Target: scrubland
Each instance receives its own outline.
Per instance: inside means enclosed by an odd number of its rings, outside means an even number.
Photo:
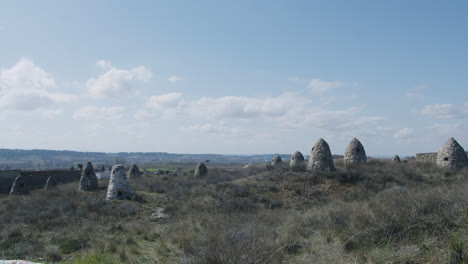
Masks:
[[[344,168],[340,161],[334,162],[338,170],[332,173],[314,173],[286,168],[282,170],[267,170],[263,164],[233,171],[211,168],[206,178],[194,178],[190,172],[181,172],[175,175],[146,175],[130,181],[134,196],[132,200],[118,201],[105,201],[106,182],[99,182],[103,189],[93,192],[78,192],[77,183],[62,185],[53,191],[36,190],[25,196],[0,196],[0,259],[25,259],[47,263],[285,263],[467,263],[468,245],[468,169],[454,170],[440,169],[430,164],[412,163],[393,164],[385,161],[370,160],[368,164]],[[150,218],[157,208],[164,208],[168,218],[156,219]]]

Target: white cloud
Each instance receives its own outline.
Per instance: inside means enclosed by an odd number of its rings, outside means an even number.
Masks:
[[[86,83],[86,87],[90,94],[94,96],[103,97],[121,97],[131,95],[134,91],[134,81],[141,81],[145,82],[151,79],[152,75],[151,71],[147,69],[143,66],[138,66],[132,68],[128,70],[123,70],[113,67],[109,69],[104,73],[98,77],[89,79]]]
[[[97,66],[104,69],[108,69],[112,68],[112,65],[110,61],[102,60],[100,60],[96,62],[96,66]]]
[[[60,105],[71,102],[77,99],[77,96],[69,94],[51,92],[50,90],[56,87],[56,83],[52,75],[41,68],[35,65],[33,61],[23,57],[11,69],[0,69],[0,108],[8,111],[35,112],[49,116],[53,116],[61,113]]]
[[[168,79],[169,82],[173,83],[183,80],[180,76],[174,75],[172,77],[171,75]]]
[[[423,101],[424,99],[425,98],[423,93],[422,92],[426,87],[425,85],[421,85],[416,87],[408,89],[406,93],[406,97],[411,100],[416,100]]]
[[[319,79],[313,79],[309,81],[308,86],[311,90],[312,92],[319,93],[323,93],[329,90],[341,87],[345,84],[344,83],[339,81],[332,81],[330,82],[326,81],[322,81]]]
[[[408,137],[414,134],[414,129],[410,128],[404,128],[397,131],[393,134],[393,137],[398,139]]]
[[[123,116],[124,107],[103,107],[93,106],[89,105],[77,110],[73,114],[73,119],[78,120],[92,121],[96,121],[100,120],[107,121],[118,120],[122,118]]]
[[[419,112],[420,114],[429,118],[443,120],[455,119],[468,117],[468,102],[465,102],[465,104],[461,106],[457,106],[452,104],[439,104],[427,105],[422,108]]]
[[[169,94],[165,94],[157,96],[152,96],[147,100],[146,105],[151,108],[160,110],[161,109],[165,109],[179,107],[184,102],[181,93],[167,93]]]
[[[238,134],[240,130],[238,128],[228,127],[225,125],[221,123],[222,124],[215,124],[208,123],[200,125],[195,125],[184,128],[182,130],[189,132],[197,132],[211,134],[219,134],[236,135]]]

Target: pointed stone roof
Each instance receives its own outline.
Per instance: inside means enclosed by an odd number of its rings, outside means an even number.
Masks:
[[[304,157],[300,151],[296,151],[292,156],[290,162],[290,167],[293,168],[301,168],[305,167],[305,161]]]
[[[46,190],[55,188],[57,187],[57,183],[56,179],[52,176],[49,176],[46,182],[45,187],[44,189]]]
[[[450,138],[443,146],[440,150],[437,155],[437,166],[441,167],[452,168],[457,168],[468,165],[468,160],[467,155],[464,150],[454,138]]]
[[[128,174],[128,178],[139,178],[141,175],[142,174],[136,164],[132,164],[132,165],[129,170],[127,174]]]
[[[26,185],[24,179],[21,175],[20,175],[15,178],[15,179],[10,190],[10,195],[18,195],[29,194],[29,189]]]
[[[354,164],[362,164],[367,162],[367,158],[365,150],[363,146],[359,140],[355,138],[353,138],[349,144],[345,151],[344,158],[344,163],[345,165]]]
[[[282,160],[280,156],[279,155],[275,155],[272,160],[271,165],[276,169],[281,168],[283,164],[282,165]]]
[[[316,143],[312,149],[310,158],[308,164],[307,169],[311,171],[321,171],[330,172],[335,170],[333,159],[328,143],[324,139],[320,138]]]
[[[206,166],[203,162],[199,162],[201,163],[198,163],[195,169],[194,176],[199,177],[203,177],[207,175],[208,174],[208,170]]]
[[[112,166],[111,175],[109,182],[106,200],[114,200],[131,199],[132,195],[130,187],[124,166],[121,163],[116,165]]]
[[[90,191],[99,189],[99,187],[96,175],[93,166],[91,162],[87,162],[87,163],[84,169],[82,170],[81,175],[80,181],[79,190],[84,191]]]
[[[392,162],[395,163],[401,163],[400,157],[397,155],[396,155],[392,158]]]

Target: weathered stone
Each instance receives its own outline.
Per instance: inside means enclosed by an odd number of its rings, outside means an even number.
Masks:
[[[278,169],[282,168],[282,160],[280,156],[279,155],[275,155],[272,160],[271,165],[274,169]]]
[[[129,179],[134,178],[139,178],[141,176],[142,172],[140,172],[140,171],[136,164],[133,164],[130,168],[128,172],[128,177]]]
[[[359,140],[355,138],[354,137],[348,146],[345,151],[344,158],[344,163],[345,165],[356,164],[362,164],[367,162],[367,158],[364,147],[363,146]]]
[[[120,164],[112,166],[111,176],[108,187],[106,200],[114,200],[131,199],[132,195],[130,187],[124,166]]]
[[[57,182],[55,178],[51,176],[49,176],[46,182],[45,187],[44,189],[47,190],[52,189],[57,187]]]
[[[308,164],[307,169],[311,171],[321,171],[330,172],[335,170],[333,159],[328,143],[324,139],[320,138],[316,143],[312,149],[310,158]]]
[[[26,185],[23,177],[20,175],[21,176],[17,176],[14,181],[10,190],[10,194],[16,195],[20,195],[29,194],[29,189]]]
[[[169,218],[169,214],[168,216],[164,211],[166,210],[163,208],[158,208],[160,207],[156,208],[155,212],[150,216],[151,219],[156,220],[165,219]]]
[[[290,167],[294,169],[301,169],[305,168],[305,161],[304,157],[300,151],[296,151],[292,156],[290,162]]]
[[[468,160],[467,155],[464,150],[454,138],[450,138],[443,146],[440,150],[437,155],[437,166],[441,167],[450,168],[457,168],[462,167],[468,165]]]
[[[400,157],[397,155],[396,155],[392,158],[392,162],[395,163],[401,163]]]
[[[208,170],[206,166],[203,162],[199,162],[201,163],[198,163],[195,169],[194,176],[199,177],[203,177],[207,175],[208,174]]]
[[[92,164],[91,162],[87,162],[86,166],[82,171],[80,181],[79,190],[84,191],[90,191],[99,189],[97,178]]]

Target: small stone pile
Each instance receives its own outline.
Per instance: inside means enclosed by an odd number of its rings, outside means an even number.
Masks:
[[[140,172],[140,171],[136,164],[133,164],[130,168],[128,172],[128,178],[132,179],[133,178],[139,178],[141,176],[142,172]]]
[[[296,151],[292,156],[290,162],[290,167],[294,169],[304,169],[305,167],[305,161],[304,157],[300,151]]]
[[[20,195],[29,194],[29,190],[26,185],[24,181],[24,178],[20,175],[21,176],[17,176],[14,181],[10,190],[10,195]]]
[[[462,167],[468,165],[468,160],[467,155],[464,150],[454,138],[450,138],[443,146],[440,150],[437,155],[437,163],[436,161],[437,166],[447,168],[457,168]]]
[[[320,138],[316,143],[312,149],[310,158],[308,164],[307,169],[311,171],[317,171],[330,172],[335,170],[333,159],[328,143],[324,139]]]
[[[112,166],[111,176],[108,187],[106,200],[114,200],[131,199],[132,195],[130,187],[124,166],[120,164],[119,164]]]
[[[392,162],[395,163],[401,163],[400,157],[397,155],[396,155],[392,158]]]
[[[207,175],[208,174],[208,170],[206,166],[203,162],[199,162],[201,163],[198,163],[195,169],[194,176],[197,177],[203,177]]]
[[[86,166],[82,171],[80,181],[79,190],[84,191],[90,191],[99,189],[99,187],[96,175],[93,166],[91,162],[87,162]]]
[[[49,176],[46,182],[45,187],[44,189],[47,190],[53,189],[57,187],[57,183],[56,179],[52,176]]]
[[[364,147],[363,146],[359,140],[355,138],[354,137],[348,146],[345,151],[344,158],[344,163],[345,165],[356,164],[362,164],[367,162],[367,158]]]
[[[282,165],[282,160],[280,156],[279,155],[275,155],[272,160],[271,165],[274,169],[281,169],[283,164]]]

